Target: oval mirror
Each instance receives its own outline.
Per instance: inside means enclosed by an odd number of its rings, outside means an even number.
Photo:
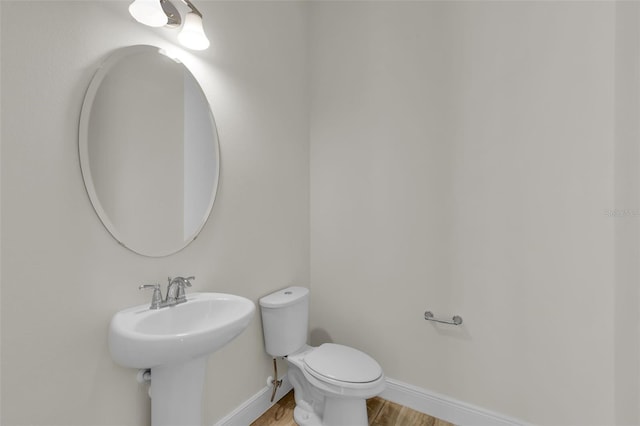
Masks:
[[[181,250],[196,238],[210,214],[217,189],[219,172],[219,151],[216,127],[207,99],[195,78],[185,66],[163,54],[161,49],[150,46],[133,46],[117,50],[103,63],[91,81],[82,106],[79,131],[79,151],[81,168],[86,188],[94,208],[105,227],[120,244],[139,254],[155,257],[165,256]]]

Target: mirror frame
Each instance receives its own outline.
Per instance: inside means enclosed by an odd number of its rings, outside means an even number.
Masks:
[[[146,252],[130,247],[127,243],[127,239],[122,235],[111,221],[101,203],[92,179],[89,155],[89,126],[91,115],[91,110],[97,93],[104,79],[112,68],[125,58],[132,55],[143,53],[151,53],[164,54],[164,49],[149,45],[134,45],[120,48],[112,52],[102,61],[92,78],[84,97],[80,114],[78,144],[79,160],[85,188],[95,212],[108,232],[120,245],[137,254],[148,257],[164,257],[181,251],[197,238],[209,219],[217,195],[220,178],[220,152],[219,137],[216,124],[209,101],[200,84],[191,71],[181,62],[173,58],[168,57],[183,67],[189,73],[204,96],[209,112],[213,133],[215,137],[212,142],[214,146],[216,171],[209,202],[201,223],[193,235],[184,240],[183,244],[171,249]]]

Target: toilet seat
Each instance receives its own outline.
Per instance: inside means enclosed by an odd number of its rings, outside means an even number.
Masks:
[[[347,346],[329,343],[326,343],[311,351],[304,358],[304,365],[305,371],[319,380],[326,382],[348,387],[352,386],[359,387],[364,384],[373,382],[381,378],[383,373],[381,367],[375,360],[365,353],[353,348]]]

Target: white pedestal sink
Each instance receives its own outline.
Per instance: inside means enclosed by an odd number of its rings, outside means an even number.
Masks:
[[[121,366],[142,369],[151,368],[152,426],[202,426],[202,396],[207,356],[224,346],[236,337],[248,326],[255,312],[255,304],[244,297],[220,293],[192,293],[187,295],[187,302],[174,306],[151,310],[148,304],[125,309],[115,314],[111,322],[109,332],[109,347],[113,360]]]

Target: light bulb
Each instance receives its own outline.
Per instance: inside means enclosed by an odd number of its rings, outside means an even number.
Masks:
[[[134,0],[134,2],[130,4],[129,11],[136,21],[151,27],[162,27],[168,23],[168,18],[161,6],[160,0]]]
[[[204,32],[201,16],[190,11],[185,17],[183,27],[177,37],[179,42],[186,47],[193,50],[204,50],[209,47],[210,43]]]

